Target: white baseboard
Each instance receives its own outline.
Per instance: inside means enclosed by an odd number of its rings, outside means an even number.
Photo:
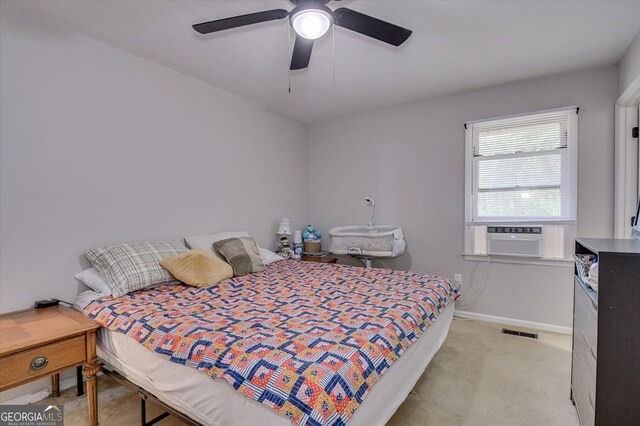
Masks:
[[[9,400],[1,402],[4,405],[20,405],[31,404],[40,401],[45,398],[49,397],[51,391],[50,387],[44,387],[37,391],[21,395]],[[73,377],[60,381],[60,391],[65,390],[76,386],[76,379],[77,378]]]
[[[22,405],[35,403],[50,396],[51,389],[48,385],[38,390],[23,394],[6,401],[2,401],[1,405]],[[75,388],[77,384],[77,379],[74,373],[74,376],[60,381],[60,391],[62,391],[71,388]],[[103,375],[102,371],[97,373],[98,378]]]
[[[511,318],[489,315],[466,311],[455,310],[455,315],[464,318],[473,319],[506,325],[511,326],[520,327],[544,331],[554,332],[564,334],[572,334],[572,327],[568,327],[551,324],[520,320]]]

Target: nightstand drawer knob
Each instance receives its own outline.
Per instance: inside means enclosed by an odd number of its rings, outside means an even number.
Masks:
[[[47,358],[43,356],[36,356],[31,362],[31,369],[36,370],[40,370],[47,366],[48,362]]]

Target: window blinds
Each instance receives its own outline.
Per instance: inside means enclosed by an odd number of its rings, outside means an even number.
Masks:
[[[562,109],[506,118],[469,123],[467,127],[467,174],[466,221],[476,223],[559,221],[576,221],[577,178],[577,107]]]

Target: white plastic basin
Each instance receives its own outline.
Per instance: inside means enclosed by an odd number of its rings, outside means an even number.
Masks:
[[[371,257],[397,257],[404,253],[406,245],[401,227],[381,225],[369,227],[367,226],[356,225],[352,226],[333,227],[329,232],[331,239],[331,252],[335,254],[356,254]]]

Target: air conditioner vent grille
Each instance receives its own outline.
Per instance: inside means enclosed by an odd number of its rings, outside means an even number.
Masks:
[[[488,254],[499,255],[524,256],[541,257],[541,241],[537,240],[502,240],[488,239]]]
[[[487,255],[519,256],[524,257],[542,257],[544,245],[543,242],[544,235],[542,226],[517,226],[505,225],[503,226],[488,226],[486,235],[487,249]]]

